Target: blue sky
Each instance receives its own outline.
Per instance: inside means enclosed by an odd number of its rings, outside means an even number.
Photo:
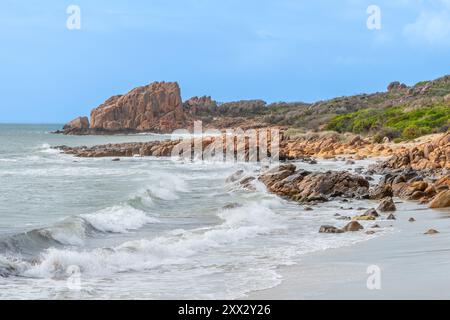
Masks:
[[[314,101],[343,95],[384,90],[390,81],[397,80],[410,84],[450,73],[450,0],[344,0],[340,1],[322,0],[309,1],[297,0],[151,0],[142,1],[42,0],[2,0],[0,14],[0,122],[32,122],[61,123],[80,115],[85,115],[111,95],[126,92],[134,87],[156,81],[179,81],[184,99],[197,95],[210,95],[218,101],[260,98],[269,101]],[[67,30],[67,8],[71,3],[81,8],[81,30]],[[374,4],[381,8],[381,30],[369,30],[366,25],[368,6]]]

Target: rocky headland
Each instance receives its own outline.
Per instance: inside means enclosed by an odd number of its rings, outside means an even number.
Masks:
[[[116,95],[109,98],[102,104],[91,111],[90,121],[85,117],[80,117],[70,122],[64,126],[63,130],[57,133],[86,135],[87,134],[104,134],[125,133],[148,132],[159,132],[164,133],[171,132],[176,129],[185,128],[188,116],[184,111],[179,86],[176,82],[155,82],[146,86],[138,87],[123,95]]]
[[[338,233],[360,231],[363,226],[357,221],[371,221],[379,219],[386,212],[384,219],[395,220],[395,198],[426,204],[431,208],[450,208],[450,83],[450,77],[446,76],[439,79],[419,83],[412,87],[396,82],[390,84],[386,92],[333,99],[312,104],[282,102],[269,105],[261,100],[253,100],[224,103],[218,103],[208,96],[191,98],[183,102],[178,84],[160,82],[137,88],[124,95],[114,96],[92,111],[90,121],[85,117],[79,117],[67,124],[60,133],[69,134],[103,134],[148,132],[169,133],[176,129],[192,129],[194,120],[201,120],[206,128],[211,127],[219,129],[231,128],[254,129],[277,128],[281,133],[279,143],[279,159],[283,164],[253,176],[244,176],[240,171],[228,179],[251,191],[255,180],[262,182],[270,192],[292,201],[311,206],[317,203],[338,199],[348,201],[355,199],[365,199],[379,202],[379,206],[350,217],[335,213],[340,220],[351,220],[346,227],[322,226],[320,233]],[[202,149],[230,145],[229,137],[225,133],[221,136],[173,140],[74,147],[62,146],[56,147],[65,153],[80,157],[110,157],[117,162],[122,157],[141,157],[146,156],[169,157],[181,143],[193,147],[201,143]],[[320,172],[304,170],[293,164],[300,160],[314,166],[321,158],[351,164],[369,158],[377,158],[378,162],[367,167],[362,166],[352,173],[345,170]],[[244,154],[242,161],[250,161],[248,137],[245,137]],[[237,138],[233,138],[234,156],[233,160],[238,160]],[[375,185],[373,175],[382,175],[381,181]],[[193,160],[195,153],[188,152],[187,157]]]
[[[445,76],[435,80],[420,82],[413,86],[407,86],[397,81],[389,84],[386,91],[369,94],[362,94],[346,97],[341,97],[313,103],[295,102],[284,102],[268,103],[262,100],[247,100],[227,102],[218,102],[209,96],[193,97],[183,101],[180,86],[175,82],[156,82],[133,89],[125,94],[112,96],[91,111],[90,118],[79,117],[65,125],[59,133],[76,135],[95,134],[137,133],[146,132],[169,133],[176,129],[192,129],[194,121],[202,121],[204,128],[222,129],[239,127],[245,129],[255,128],[276,127],[289,131],[300,132],[331,130],[343,133],[349,132],[357,134],[374,136],[379,143],[385,138],[392,140],[404,140],[413,139],[426,134],[445,132],[450,126],[450,76]]]

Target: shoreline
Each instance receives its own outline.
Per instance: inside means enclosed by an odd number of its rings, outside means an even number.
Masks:
[[[320,300],[331,299],[381,300],[386,299],[449,299],[450,278],[446,277],[450,265],[446,253],[450,252],[450,208],[433,210],[413,202],[400,203],[396,221],[391,223],[400,230],[345,247],[306,254],[296,266],[283,266],[277,269],[282,278],[282,283],[273,288],[249,293],[246,299],[255,300],[287,299],[304,300],[316,299]],[[367,281],[370,275],[366,269],[373,264],[381,269],[381,290],[368,290]],[[435,235],[423,235],[430,228],[435,228],[441,232]],[[409,217],[414,217],[417,221],[413,223],[408,222]]]
[[[286,266],[279,260],[269,269],[280,276],[281,283],[272,288],[248,293],[248,299],[354,299],[417,298],[421,293],[414,293],[414,287],[418,287],[426,298],[434,297],[432,290],[442,284],[450,287],[450,281],[440,281],[437,275],[445,275],[449,264],[442,258],[448,250],[450,219],[438,219],[450,217],[450,208],[437,210],[429,209],[429,203],[450,190],[450,178],[447,154],[450,143],[450,134],[436,136],[436,143],[428,138],[409,145],[397,145],[394,154],[390,143],[376,144],[357,136],[348,136],[344,141],[341,134],[311,134],[304,137],[282,141],[284,160],[272,166],[259,166],[257,170],[238,170],[233,166],[223,179],[237,188],[251,192],[258,190],[257,186],[289,202],[286,206],[292,207],[294,219],[313,217],[321,213],[322,204],[332,203],[327,218],[311,226],[307,224],[301,232],[292,231],[289,236],[297,240],[311,233],[318,250],[323,250],[322,242],[331,242],[336,249],[306,253],[291,261],[298,264]],[[60,147],[60,153],[70,154],[69,161],[76,163],[75,158],[106,158],[103,161],[92,161],[106,167],[118,167],[130,162],[124,158],[155,156],[163,160],[180,141],[150,141],[95,145],[91,147]],[[383,289],[379,291],[369,291],[366,286],[368,276],[367,267],[377,264],[383,273]],[[208,137],[202,141],[208,146],[214,143],[217,137]],[[438,230],[440,234],[424,235],[431,228]],[[225,205],[223,209],[239,208],[239,198],[234,198],[238,203],[237,207]],[[303,243],[295,241],[295,247],[302,251]],[[411,276],[426,275],[414,282]],[[344,242],[353,239],[364,238],[361,242]],[[444,195],[442,204],[445,205],[448,198]],[[264,213],[259,211],[255,216],[258,220],[259,215]],[[408,221],[412,217],[416,219],[414,223]],[[92,163],[87,159],[79,162]],[[386,201],[388,206],[379,206]],[[124,163],[111,163],[120,160]]]

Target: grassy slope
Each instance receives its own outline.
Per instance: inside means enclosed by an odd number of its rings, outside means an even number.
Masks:
[[[349,132],[374,135],[376,139],[381,140],[385,137],[400,140],[412,139],[427,134],[447,131],[450,126],[450,75],[431,81],[423,81],[412,87],[396,89],[386,92],[371,94],[364,94],[348,97],[342,97],[316,103],[302,109],[290,110],[283,110],[285,116],[277,124],[290,126],[292,128],[313,129],[317,128],[342,132]]]
[[[213,103],[195,114],[205,122],[215,127],[248,125],[273,126],[280,126],[301,132],[310,131],[332,130],[342,132],[352,132],[360,134],[376,135],[381,140],[386,136],[392,139],[397,139],[401,140],[410,139],[429,133],[445,131],[450,124],[449,116],[450,112],[450,75],[431,81],[422,81],[412,87],[403,86],[398,83],[390,86],[390,91],[336,98],[311,104],[298,102],[294,103],[287,103],[283,102],[268,104],[261,100],[240,101],[221,104]]]
[[[413,139],[422,135],[427,134],[447,131],[450,126],[450,105],[439,105],[430,106],[408,110],[408,108],[403,106],[393,107],[382,109],[364,109],[351,113],[338,116],[331,120],[327,127],[328,130],[332,130],[340,132],[351,132],[360,134],[368,133],[372,133],[376,135],[383,135],[392,138]]]

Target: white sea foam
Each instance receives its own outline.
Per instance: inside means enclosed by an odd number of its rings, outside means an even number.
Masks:
[[[187,185],[183,178],[179,176],[174,175],[170,175],[166,173],[162,173],[161,175],[156,174],[152,179],[152,183],[148,187],[148,191],[150,195],[163,200],[174,200],[179,199],[178,193],[183,192],[187,192]]]
[[[143,211],[124,205],[126,206],[115,206],[101,210],[95,213],[82,215],[81,217],[91,224],[96,229],[104,232],[121,233],[125,233],[132,230],[136,230],[149,223],[156,223],[158,220],[149,216]]]
[[[66,245],[70,245],[81,246],[84,244],[85,232],[85,228],[84,224],[82,220],[78,218],[68,218],[52,227],[40,230],[40,233],[45,236],[47,234],[52,238],[62,244]]]
[[[4,276],[8,276],[12,274],[19,274],[23,272],[28,266],[28,264],[15,258],[5,256],[0,254],[0,277]]]
[[[38,151],[39,151],[43,153],[52,154],[59,154],[60,152],[59,150],[52,148],[50,144],[46,143],[43,143],[39,148],[38,146]]]
[[[212,227],[195,229],[191,231],[179,230],[175,233],[169,233],[151,240],[145,239],[129,241],[111,249],[97,249],[90,251],[78,251],[71,249],[49,249],[41,257],[40,263],[32,266],[25,273],[30,276],[43,277],[51,277],[61,272],[71,265],[77,265],[86,273],[95,275],[132,270],[143,270],[161,265],[185,263],[187,258],[208,250],[235,244],[242,240],[252,238],[285,227],[280,223],[281,219],[270,209],[271,201],[260,203],[253,203],[247,206],[222,211],[218,215],[224,220],[222,224]],[[111,208],[107,210],[91,215],[82,215],[96,228],[106,231],[124,232],[132,227],[136,227],[149,222],[144,214],[137,210],[123,210],[123,208]]]

